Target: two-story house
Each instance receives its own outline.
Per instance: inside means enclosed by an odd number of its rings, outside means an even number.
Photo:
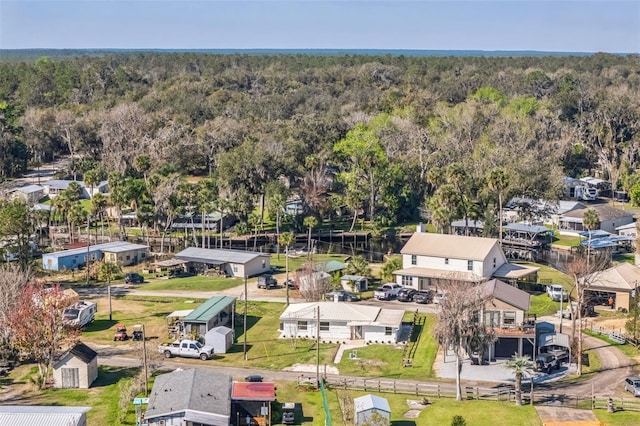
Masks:
[[[454,280],[481,283],[494,277],[513,283],[518,280],[536,281],[537,268],[509,263],[497,239],[489,238],[421,232],[420,226],[402,249],[402,269],[394,271],[397,283],[420,290],[432,288],[437,288],[440,284]]]

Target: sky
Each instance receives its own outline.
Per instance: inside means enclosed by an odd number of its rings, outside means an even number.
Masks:
[[[493,1],[485,0],[417,0],[413,1],[319,0],[265,0],[259,1],[177,0],[0,0],[0,49],[46,48],[189,49],[388,49],[522,51],[640,53],[640,0],[627,1],[611,0],[598,1],[520,0]]]

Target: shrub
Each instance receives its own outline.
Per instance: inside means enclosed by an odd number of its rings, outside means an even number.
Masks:
[[[463,417],[459,415],[455,415],[452,420],[451,426],[466,426],[466,421]]]

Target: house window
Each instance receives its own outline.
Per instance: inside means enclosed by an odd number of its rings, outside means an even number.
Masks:
[[[279,325],[279,330],[282,331],[284,330],[284,323],[281,321]]]
[[[472,271],[473,269],[473,260],[468,260],[467,265],[467,270]]]
[[[141,258],[143,258],[143,260],[146,256],[146,253],[142,252],[144,253],[141,253]]]
[[[511,311],[509,312],[504,312],[503,315],[503,324],[506,325],[515,325],[516,323],[516,312]]]
[[[126,258],[127,261],[131,260],[130,259],[130,255],[127,255]]]
[[[299,330],[301,331],[305,331],[309,328],[308,327],[307,321],[298,321],[297,325]]]
[[[449,258],[445,258],[444,260],[444,264],[447,265],[449,264]]]
[[[489,326],[494,327],[499,325],[500,323],[500,312],[498,311],[486,311],[484,317],[484,322],[486,326]]]
[[[385,327],[385,335],[388,336],[392,335],[392,327]]]
[[[411,265],[417,265],[417,255],[411,255]]]
[[[328,322],[320,322],[320,331],[329,331],[330,327],[330,323]]]
[[[233,270],[233,272],[238,272],[238,267],[235,263],[232,268]]]
[[[413,277],[411,276],[402,276],[402,285],[405,286],[412,286],[413,284]]]

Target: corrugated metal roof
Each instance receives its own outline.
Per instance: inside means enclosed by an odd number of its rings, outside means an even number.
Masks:
[[[539,338],[539,347],[549,346],[552,345],[556,345],[565,347],[570,348],[570,340],[568,334],[561,333],[557,333],[549,333],[541,334]]]
[[[26,405],[16,406],[3,406],[0,406],[0,426],[14,426],[18,425],[41,426],[74,426],[79,424],[85,413],[89,411],[92,407],[76,407],[54,406],[30,406]]]
[[[272,401],[276,399],[275,390],[275,384],[268,382],[233,382],[232,389],[232,394],[231,396],[232,400],[261,401]]]
[[[107,243],[94,245],[87,247],[67,250],[51,253],[43,255],[55,258],[77,255],[85,255],[89,251],[103,251],[116,252],[117,250],[121,252],[139,249],[148,248],[148,246],[144,245],[135,244],[123,241],[118,241]]]
[[[34,192],[43,191],[44,189],[45,188],[39,185],[28,185],[26,186],[20,187],[15,189],[15,190],[25,194],[34,193]]]
[[[516,287],[495,279],[493,279],[482,284],[481,284],[483,295],[486,297],[492,297],[524,311],[528,311],[530,307],[530,294]]]
[[[306,303],[300,303],[290,304],[279,318],[282,320],[288,320],[292,319],[301,320],[317,320],[316,315],[316,308],[320,307],[320,320],[333,321],[357,322],[371,324],[377,324],[383,326],[398,326],[404,315],[404,310],[385,309],[374,306],[353,304],[346,302],[308,302]]]
[[[543,226],[535,225],[531,225],[523,223],[511,223],[504,226],[503,229],[517,231],[534,233],[538,234],[541,233],[550,232],[551,230]]]
[[[207,249],[192,247],[188,247],[175,255],[174,257],[196,262],[217,264],[228,263],[245,264],[256,258],[263,256],[270,257],[270,254],[265,253],[226,249]]]
[[[460,236],[456,235],[416,232],[412,236],[402,249],[401,254],[407,254],[459,259],[484,260],[489,254],[494,246],[498,245],[498,240],[491,238]]]
[[[393,272],[394,275],[402,275],[418,277],[437,278],[452,280],[460,280],[474,282],[480,281],[484,278],[472,272],[466,271],[451,271],[431,268],[413,267],[394,271]]]
[[[207,300],[192,312],[184,317],[184,322],[195,323],[197,322],[206,323],[212,318],[219,314],[220,312],[231,304],[235,303],[236,297],[228,296],[214,296]]]
[[[374,395],[369,394],[360,397],[354,398],[354,405],[356,413],[373,409],[384,411],[389,413],[391,412],[389,404],[386,398],[384,398]]]

